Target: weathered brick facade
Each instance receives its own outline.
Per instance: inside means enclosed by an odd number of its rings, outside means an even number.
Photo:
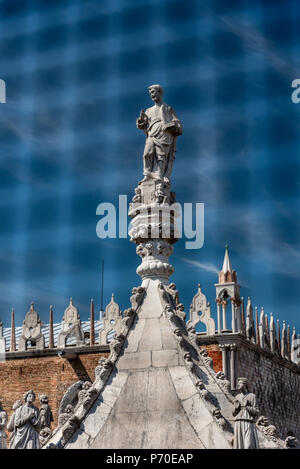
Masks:
[[[24,393],[32,388],[36,394],[35,406],[39,406],[39,402],[38,397],[42,394],[47,394],[49,398],[49,403],[53,412],[54,422],[51,428],[55,428],[57,424],[59,404],[68,387],[79,380],[89,380],[93,382],[95,377],[94,371],[101,356],[107,357],[110,353],[102,351],[96,352],[78,354],[77,358],[73,360],[63,359],[56,355],[36,356],[31,356],[19,358],[10,358],[0,364],[0,380],[1,386],[0,399],[5,410],[10,418],[12,406],[16,400],[23,399]]]
[[[94,371],[101,356],[107,357],[109,353],[108,347],[86,347],[77,351],[77,359],[71,360],[59,358],[54,348],[51,353],[47,350],[41,351],[7,354],[7,360],[0,364],[0,378],[1,386],[0,399],[10,418],[12,412],[11,408],[16,400],[22,398],[24,393],[30,389],[35,391],[37,398],[35,404],[39,406],[38,397],[42,394],[47,394],[54,418],[52,428],[56,428],[60,402],[67,389],[78,380],[87,380],[94,381],[95,376]],[[236,361],[236,376],[246,376],[249,380],[251,391],[256,394],[258,401],[261,415],[268,417],[269,423],[276,426],[280,436],[284,439],[291,429],[300,440],[299,418],[300,412],[300,369],[291,363],[263,350],[254,344],[250,344],[240,337],[234,336],[234,342],[238,342]],[[202,337],[200,347],[205,347],[213,361],[214,370],[217,372],[223,370],[222,356],[217,337],[208,339]],[[76,352],[73,347],[67,351]]]

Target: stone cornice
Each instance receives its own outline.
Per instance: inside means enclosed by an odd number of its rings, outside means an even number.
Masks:
[[[109,353],[110,351],[109,345],[94,345],[92,346],[87,345],[83,346],[72,346],[64,348],[40,349],[29,349],[25,351],[5,352],[5,361],[10,360],[32,358],[37,358],[51,356],[59,356],[58,353],[62,351],[68,353],[76,354],[80,355],[94,353]]]

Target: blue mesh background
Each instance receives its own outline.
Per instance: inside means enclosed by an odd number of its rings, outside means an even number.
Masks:
[[[48,0],[23,1],[5,0],[0,2],[0,76],[7,84],[7,103],[0,105],[0,316],[8,326],[10,307],[15,307],[17,324],[21,323],[32,299],[43,321],[47,322],[49,305],[53,303],[56,321],[60,320],[71,295],[83,319],[88,319],[90,297],[100,308],[101,258],[105,259],[105,303],[113,291],[122,308],[128,307],[131,288],[140,282],[134,271],[139,263],[134,246],[125,239],[100,240],[96,236],[96,206],[103,201],[117,203],[119,194],[127,194],[131,199],[136,182],[141,178],[144,135],[135,128],[135,120],[141,108],[151,105],[146,87],[159,82],[165,89],[165,100],[175,108],[184,126],[183,136],[179,138],[173,174],[173,188],[181,202],[205,202],[205,244],[201,250],[186,250],[182,239],[177,245],[171,261],[176,268],[173,277],[187,310],[199,282],[212,303],[215,297],[214,284],[223,259],[225,240],[229,243],[232,263],[238,274],[244,297],[252,296],[253,303],[299,327],[298,301],[300,260],[299,241],[299,106],[291,102],[291,81],[300,77],[299,59],[300,9],[298,0],[207,1],[143,0],[62,1]]]

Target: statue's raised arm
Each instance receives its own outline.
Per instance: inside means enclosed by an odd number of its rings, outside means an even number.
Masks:
[[[154,105],[146,110],[142,109],[140,114],[136,122],[138,129],[143,130],[147,136],[146,139],[143,157],[144,163],[144,180],[151,179],[157,179],[169,183],[170,178],[175,157],[176,145],[176,137],[182,134],[182,125],[173,108],[162,101],[163,88],[159,85],[152,85],[148,88]]]

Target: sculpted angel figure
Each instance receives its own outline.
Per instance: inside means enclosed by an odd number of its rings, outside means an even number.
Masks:
[[[146,110],[142,110],[136,122],[137,127],[145,132],[147,136],[143,155],[144,165],[144,181],[150,179],[158,179],[168,183],[170,178],[176,149],[176,137],[182,134],[182,127],[181,123],[172,107],[162,101],[163,88],[158,84],[149,86],[149,92],[154,105]]]

